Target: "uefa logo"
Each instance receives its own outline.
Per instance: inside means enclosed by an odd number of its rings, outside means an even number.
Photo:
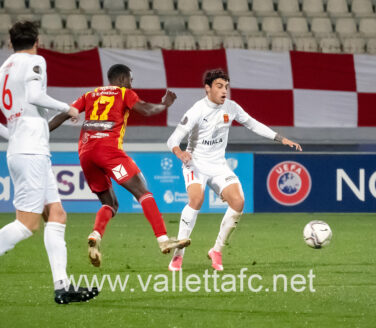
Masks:
[[[291,161],[285,161],[274,166],[269,173],[267,180],[267,188],[270,195],[277,203],[287,206],[293,206],[299,204],[304,201],[309,194],[311,189],[311,178],[309,172],[304,166],[297,162]]]

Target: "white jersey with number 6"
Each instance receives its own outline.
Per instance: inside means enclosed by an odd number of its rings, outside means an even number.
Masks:
[[[46,69],[46,63],[43,57],[26,53],[14,53],[3,64],[0,68],[0,108],[7,120],[7,125],[9,132],[8,156],[12,154],[31,154],[50,155],[49,148],[49,131],[47,119],[47,109],[56,109],[62,111],[69,111],[69,105],[51,98],[46,93],[47,80]]]

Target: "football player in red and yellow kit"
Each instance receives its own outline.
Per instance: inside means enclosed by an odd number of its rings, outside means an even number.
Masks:
[[[110,86],[96,88],[77,99],[72,105],[81,112],[85,112],[85,120],[82,126],[79,144],[79,155],[81,166],[90,189],[97,195],[102,204],[101,208],[97,213],[93,231],[88,237],[89,249],[89,257],[93,266],[100,266],[101,262],[100,244],[107,224],[112,217],[118,212],[118,202],[112,187],[111,178],[130,192],[141,204],[144,214],[150,223],[152,227],[162,252],[169,253],[171,249],[187,247],[190,243],[190,239],[176,240],[168,237],[163,219],[152,194],[147,189],[140,175],[140,170],[135,163],[123,150],[123,139],[128,117],[132,111],[148,116],[157,114],[167,109],[176,100],[176,95],[172,91],[167,91],[160,104],[147,103],[139,99],[138,95],[131,89],[131,71],[126,65],[116,64],[111,67],[108,72],[108,78]],[[50,132],[56,128],[70,117],[64,113],[56,116],[49,122]]]

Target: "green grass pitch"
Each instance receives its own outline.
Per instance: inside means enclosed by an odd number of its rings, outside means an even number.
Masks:
[[[100,269],[92,267],[88,262],[86,239],[93,224],[93,214],[69,214],[66,235],[68,254],[68,272],[77,278],[84,273],[90,278],[97,273],[98,280],[107,275],[111,278],[129,276],[127,287],[123,292],[118,287],[113,293],[108,282],[104,283],[102,293],[92,302],[60,306],[54,303],[52,281],[46,253],[44,248],[42,231],[16,246],[11,252],[0,258],[0,327],[210,327],[372,327],[376,327],[376,218],[374,214],[267,214],[244,215],[229,245],[223,253],[224,273],[219,273],[218,284],[223,283],[226,274],[238,275],[241,268],[247,268],[247,278],[254,273],[262,276],[262,281],[252,280],[255,287],[264,286],[260,292],[252,292],[246,287],[240,292],[240,281],[236,280],[236,291],[206,291],[202,282],[199,290],[195,292],[172,290],[172,275],[166,270],[171,257],[160,253],[150,227],[142,215],[120,214],[110,222],[103,240],[103,263]],[[212,275],[209,261],[206,256],[216,237],[222,215],[202,215],[198,219],[192,238],[192,244],[186,252],[183,267],[183,278],[192,274],[202,277],[206,269]],[[333,238],[329,247],[319,250],[312,249],[303,244],[302,231],[305,224],[312,219],[327,220],[333,231]],[[274,274],[284,274],[288,280],[297,273],[307,277],[311,268],[315,277],[312,281],[315,292],[311,292],[308,287],[302,292],[295,292],[290,287],[285,291],[282,279],[274,292],[272,285]],[[178,215],[164,215],[170,236],[176,235],[178,228]],[[0,214],[0,227],[14,219],[14,214]],[[150,274],[150,284],[146,292],[142,291],[137,274],[145,284]],[[161,293],[158,288],[166,287],[170,290]],[[168,279],[168,285],[163,285],[164,279]],[[209,288],[214,287],[209,279]]]

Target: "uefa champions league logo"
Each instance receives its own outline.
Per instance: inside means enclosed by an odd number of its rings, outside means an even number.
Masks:
[[[309,194],[311,189],[311,178],[309,172],[304,166],[297,162],[291,161],[285,161],[274,166],[269,173],[267,180],[267,188],[270,196],[279,204],[287,206],[293,206],[299,204],[304,201]]]
[[[173,162],[171,158],[165,157],[161,159],[161,165],[162,169],[166,171],[167,170],[171,170],[173,166]]]

